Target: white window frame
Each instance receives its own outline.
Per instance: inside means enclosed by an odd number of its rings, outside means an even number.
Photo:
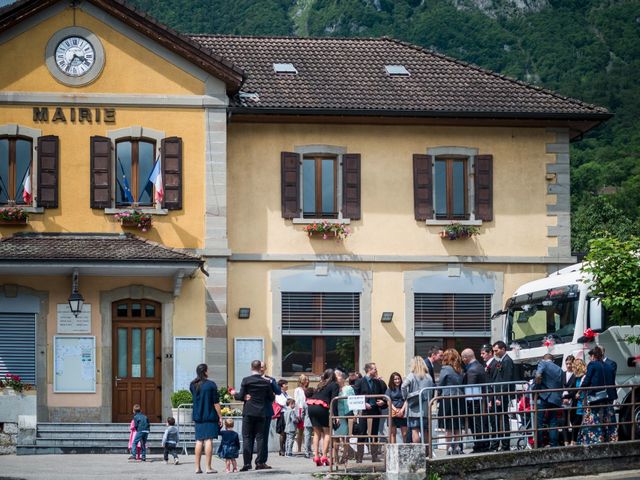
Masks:
[[[300,155],[301,166],[305,156],[318,155],[334,156],[337,160],[336,189],[336,200],[338,213],[338,217],[334,219],[314,218],[304,218],[303,207],[304,192],[303,187],[304,183],[303,168],[300,168],[299,177],[299,184],[300,212],[298,217],[292,219],[294,224],[311,224],[319,222],[346,224],[350,224],[350,218],[343,218],[342,205],[342,169],[343,155],[347,153],[346,147],[342,147],[329,145],[306,145],[294,147],[294,152]]]
[[[31,176],[32,196],[33,198],[31,206],[16,205],[27,213],[44,213],[44,207],[39,207],[37,203],[38,167],[37,147],[38,143],[38,138],[42,136],[42,131],[17,124],[6,124],[0,126],[0,136],[18,137],[17,136],[30,138],[32,142],[32,167]]]
[[[445,146],[443,147],[428,148],[426,154],[432,156],[433,160],[432,165],[432,178],[435,179],[435,163],[438,157],[448,157],[453,155],[467,158],[467,200],[469,208],[469,218],[465,220],[445,219],[437,219],[435,210],[436,198],[436,193],[435,180],[433,183],[432,201],[433,209],[433,218],[426,220],[426,224],[438,226],[447,225],[454,223],[465,225],[482,225],[482,220],[475,219],[475,193],[474,189],[475,171],[475,158],[480,150],[476,148],[463,147]]]
[[[130,140],[150,139],[155,141],[156,147],[156,158],[161,154],[161,141],[166,138],[165,132],[141,126],[131,126],[126,128],[108,131],[106,136],[112,141],[112,153],[111,164],[113,168],[111,181],[112,185],[111,192],[111,208],[105,208],[105,214],[112,215],[119,213],[130,211],[133,207],[116,207],[116,192],[117,168],[115,154],[116,156],[116,145],[119,140],[126,138]],[[168,209],[163,209],[160,202],[154,202],[155,206],[149,206],[135,207],[138,211],[154,215],[168,215]]]

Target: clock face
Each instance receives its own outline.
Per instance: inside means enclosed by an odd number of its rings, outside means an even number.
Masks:
[[[84,38],[77,36],[69,36],[60,41],[55,49],[55,62],[59,70],[66,75],[70,77],[80,77],[86,74],[93,66],[96,60],[96,56],[94,48],[92,44]]]

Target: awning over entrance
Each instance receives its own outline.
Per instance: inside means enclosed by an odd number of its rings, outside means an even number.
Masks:
[[[204,260],[197,256],[143,239],[132,234],[52,233],[29,233],[16,233],[10,237],[0,239],[0,275],[69,275],[76,269],[79,274],[87,276],[136,276],[173,277],[175,290],[179,291],[182,278],[193,275],[199,268],[206,274],[203,268]]]

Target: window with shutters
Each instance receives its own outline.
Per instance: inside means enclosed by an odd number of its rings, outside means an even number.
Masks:
[[[323,145],[309,145],[295,148],[296,152],[281,152],[282,182],[282,216],[297,223],[309,223],[317,219],[335,219],[341,223],[360,219],[360,154],[346,152],[346,148]]]
[[[126,209],[136,208],[145,213],[158,214],[166,214],[168,210],[182,210],[182,140],[178,137],[166,137],[164,132],[138,126],[134,126],[108,132],[108,136],[91,136],[91,208],[105,209],[105,213],[114,214]]]
[[[41,136],[41,131],[16,124],[0,125],[0,206],[17,206],[31,213],[42,213],[44,208],[58,208],[58,186],[59,140],[57,136]]]
[[[468,162],[468,158],[448,158],[436,157],[434,164],[434,194],[435,202],[434,207],[436,219],[465,220],[469,218],[468,199],[468,184],[467,180],[468,176],[467,166]]]
[[[32,163],[33,142],[31,138],[21,137],[0,137],[0,204],[5,205],[31,205],[32,201],[31,179]]]
[[[337,182],[338,176],[338,159],[334,156],[310,155],[304,155],[302,162],[302,210],[304,218],[338,218]]]
[[[150,139],[119,139],[116,143],[116,206],[150,206],[154,204],[155,188],[151,178],[156,162],[160,158],[156,151],[156,142]]]
[[[428,149],[426,154],[414,154],[413,159],[414,181],[414,199],[415,219],[426,220],[426,224],[444,224],[456,222],[480,225],[484,221],[493,221],[492,199],[493,195],[492,187],[493,159],[492,155],[478,153],[477,149],[462,147],[438,147]]]
[[[327,368],[342,367],[349,372],[358,368],[359,337],[360,325],[360,293],[332,292],[282,292],[282,372],[286,375],[293,375],[305,372],[319,374]]]

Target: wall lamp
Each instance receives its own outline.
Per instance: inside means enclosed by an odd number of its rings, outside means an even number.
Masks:
[[[381,318],[381,322],[386,323],[388,323],[392,321],[393,317],[393,312],[383,312]]]
[[[71,311],[74,315],[76,317],[81,313],[84,301],[83,297],[78,291],[78,281],[79,273],[77,268],[73,270],[72,277],[72,292],[68,300]]]
[[[250,308],[248,307],[241,307],[243,308],[239,308],[238,314],[238,318],[241,319],[249,319],[250,317]]]

